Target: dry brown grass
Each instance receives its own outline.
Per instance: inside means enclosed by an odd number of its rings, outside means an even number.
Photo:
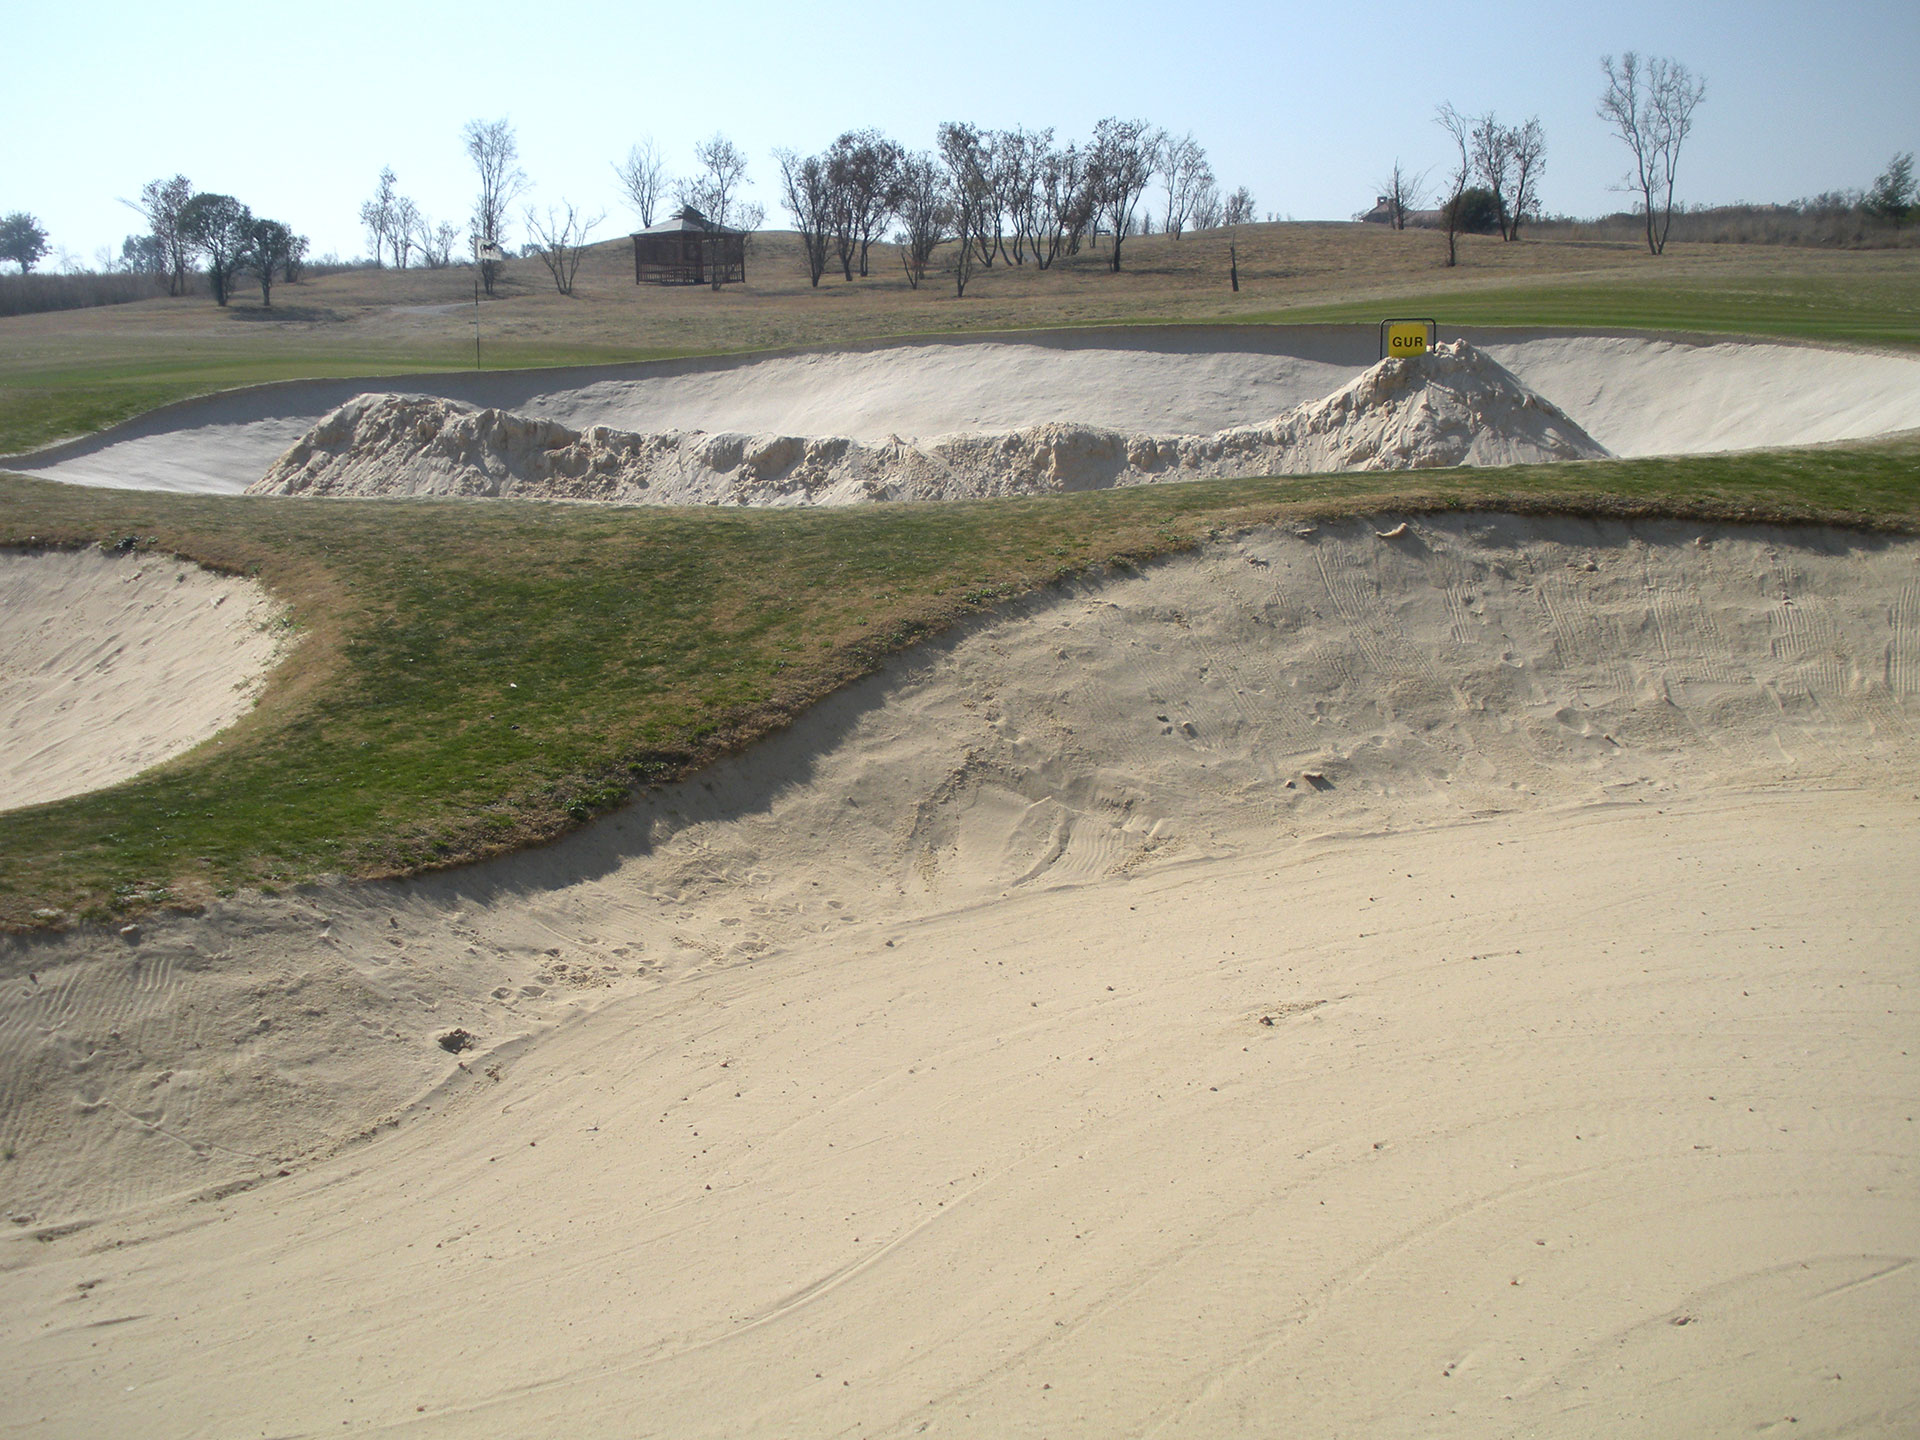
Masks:
[[[601,241],[584,256],[573,297],[559,295],[536,260],[512,261],[499,296],[480,305],[484,344],[493,364],[588,355],[685,353],[831,343],[885,336],[1167,320],[1248,320],[1408,294],[1459,294],[1536,285],[1843,275],[1875,263],[1913,269],[1912,257],[1718,246],[1678,247],[1655,259],[1631,239],[1501,241],[1463,236],[1459,267],[1443,267],[1444,239],[1434,233],[1349,224],[1252,225],[1235,234],[1242,290],[1230,290],[1226,232],[1130,239],[1121,273],[1107,270],[1105,248],[1042,270],[1031,264],[980,271],[961,300],[944,274],[910,290],[890,245],[875,249],[871,276],[848,283],[835,272],[810,288],[796,238],[783,232],[756,235],[745,287],[636,287],[626,239]],[[224,311],[200,296],[5,320],[9,371],[32,361],[113,353],[122,359],[175,347],[253,353],[261,359],[385,356],[396,362],[471,364],[474,306],[468,270],[348,271],[280,289],[271,312],[245,291]]]

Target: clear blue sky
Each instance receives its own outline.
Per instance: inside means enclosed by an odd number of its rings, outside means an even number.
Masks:
[[[1605,4],[1494,0],[1344,5],[1177,0],[1173,3],[820,5],[553,0],[545,5],[350,0],[314,7],[190,0],[180,6],[101,2],[15,6],[4,27],[11,73],[0,91],[0,211],[29,210],[82,263],[141,225],[116,199],[177,171],[310,235],[316,253],[365,251],[356,213],[384,164],[429,215],[464,223],[474,187],[459,132],[469,118],[509,118],[536,205],[566,198],[608,213],[600,239],[633,228],[609,167],[634,141],[650,136],[677,169],[691,169],[694,141],[723,130],[750,156],[754,197],[780,225],[771,150],[819,150],[844,129],[875,125],[911,148],[930,148],[939,121],[1054,128],[1061,138],[1086,136],[1102,115],[1142,116],[1203,143],[1224,188],[1248,185],[1262,214],[1341,220],[1366,207],[1396,156],[1418,171],[1441,164],[1444,138],[1430,121],[1438,101],[1516,121],[1539,114],[1550,145],[1541,199],[1549,211],[1589,216],[1622,207],[1624,153],[1594,116],[1601,54],[1632,49],[1681,59],[1709,84],[1681,170],[1680,197],[1691,202],[1784,200],[1868,184],[1896,151],[1920,149],[1920,5],[1911,0],[1675,0]]]

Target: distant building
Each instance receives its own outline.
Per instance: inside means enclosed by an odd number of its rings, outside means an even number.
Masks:
[[[1405,212],[1405,225],[1409,228],[1443,228],[1444,222],[1441,210],[1409,210]],[[1392,209],[1389,197],[1379,196],[1373,208],[1354,217],[1358,222],[1392,225]]]
[[[714,224],[692,206],[685,206],[674,216],[633,235],[636,284],[685,285],[744,283],[746,232]]]

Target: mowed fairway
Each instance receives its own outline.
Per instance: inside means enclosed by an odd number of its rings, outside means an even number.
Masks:
[[[0,1340],[14,1363],[0,1430],[42,1436],[374,1433],[432,1436],[1899,1434],[1918,1426],[1920,1021],[1910,879],[1920,852],[1920,451],[1910,434],[1807,449],[1488,470],[1227,480],[1005,501],[781,512],[137,493],[0,477],[0,544],[125,545],[93,567],[201,564],[257,579],[288,615],[258,708],[215,741],[112,789],[0,814]],[[1920,339],[1915,257],[1712,248],[1650,262],[1623,246],[1470,244],[1460,271],[1436,270],[1437,236],[1279,225],[1238,236],[1243,292],[1226,290],[1221,236],[1130,244],[1129,272],[985,273],[961,303],[886,276],[811,290],[781,237],[763,237],[748,291],[635,292],[617,249],[594,253],[576,300],[540,293],[527,266],[482,319],[498,360],[572,362],[1043,324],[1438,312],[1443,323],[1643,325],[1910,346]],[[239,379],[446,369],[472,339],[461,274],[346,275],[283,290],[276,320],[177,302],[1,323],[6,449]]]

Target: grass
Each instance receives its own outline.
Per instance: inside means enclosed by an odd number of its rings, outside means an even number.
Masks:
[[[1461,290],[1397,297],[1408,313],[1444,315],[1449,325],[1530,326],[1758,335],[1803,340],[1840,341],[1887,347],[1920,348],[1920,292],[1900,265],[1878,268],[1863,264],[1852,278],[1796,276],[1661,277],[1627,284],[1599,280],[1553,285],[1516,285],[1478,291]],[[1378,320],[1379,304],[1346,304],[1306,307],[1270,315],[1272,320],[1333,322]]]
[[[1225,481],[1020,500],[821,511],[660,510],[440,501],[306,501],[91,490],[0,476],[0,545],[120,542],[258,577],[290,606],[298,648],[246,720],[190,755],[108,791],[0,815],[0,929],[96,920],[329,874],[393,875],[456,864],[550,840],[647,783],[686,773],[765,734],[907,643],[1063,577],[1152,561],[1229,530],[1305,514],[1462,507],[1920,527],[1920,444],[1908,441],[1765,454],[1514,469]],[[1721,331],[1920,345],[1920,254],[1703,247],[1653,260],[1622,244],[1469,242],[1458,270],[1437,269],[1437,237],[1350,226],[1260,226],[1238,235],[1242,294],[1225,287],[1225,235],[1129,242],[1127,271],[1111,276],[1101,255],[1051,271],[996,269],[977,278],[964,301],[892,277],[810,287],[781,237],[762,237],[744,291],[639,291],[618,245],[590,254],[574,300],[543,290],[525,270],[482,313],[490,364],[555,364],[947,332],[1132,321],[1376,320],[1389,310],[1436,313],[1444,322]],[[332,275],[300,287],[272,310],[173,300],[0,320],[0,452],[78,433],[188,394],[259,380],[449,369],[471,362],[472,295],[462,271]]]

